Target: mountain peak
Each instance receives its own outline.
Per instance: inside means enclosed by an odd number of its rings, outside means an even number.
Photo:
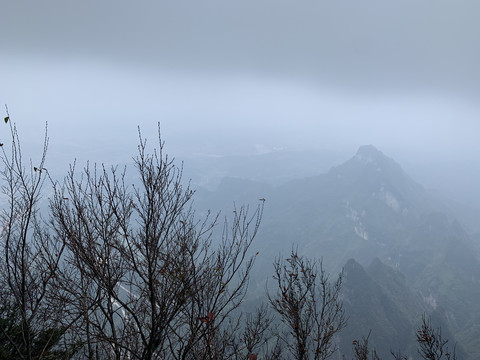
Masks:
[[[365,162],[370,162],[375,161],[385,156],[384,155],[384,154],[372,145],[362,145],[364,146],[360,146],[356,154],[356,157],[361,160]]]
[[[331,169],[329,175],[338,185],[344,187],[344,191],[348,191],[349,206],[360,214],[368,207],[373,212],[372,203],[380,204],[377,215],[384,218],[384,204],[396,213],[402,215],[402,219],[406,216],[416,216],[427,212],[436,207],[422,186],[413,181],[403,170],[400,165],[372,145],[366,145],[359,148],[355,156],[343,164]],[[360,229],[367,231],[362,222],[358,223],[361,219],[352,215],[356,221],[356,229],[363,234]]]

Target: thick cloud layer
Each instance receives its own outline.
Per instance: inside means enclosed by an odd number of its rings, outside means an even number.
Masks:
[[[50,127],[52,152],[61,144],[72,147],[70,158],[100,153],[108,161],[116,161],[135,151],[136,126],[140,125],[150,136],[155,130],[157,121],[161,122],[165,138],[178,152],[247,152],[254,148],[337,147],[353,152],[358,145],[371,143],[388,152],[396,149],[411,154],[428,154],[438,157],[479,154],[480,83],[480,24],[476,16],[480,13],[480,2],[471,0],[338,1],[310,0],[295,3],[285,0],[210,0],[140,1],[114,0],[97,1],[32,0],[28,1],[4,1],[0,6],[2,17],[0,24],[0,100],[9,105],[29,142],[35,142],[47,119]]]
[[[3,16],[0,26],[1,53],[22,56],[42,55],[58,58],[93,59],[116,63],[130,63],[135,66],[188,68],[203,71],[247,72],[271,74],[275,76],[297,76],[333,86],[390,89],[439,88],[443,91],[461,91],[478,93],[480,50],[478,15],[480,11],[480,3],[472,0],[383,1],[379,0],[316,1],[308,0],[297,3],[285,0],[252,0],[232,1],[216,0],[194,1],[80,1],[47,0],[43,1],[9,1],[1,4]]]

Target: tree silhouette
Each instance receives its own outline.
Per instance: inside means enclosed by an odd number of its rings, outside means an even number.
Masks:
[[[182,183],[182,171],[163,152],[163,142],[159,139],[159,150],[151,154],[146,153],[146,142],[140,135],[139,152],[134,162],[140,181],[139,185],[126,185],[125,170],[86,167],[78,176],[73,165],[62,186],[58,186],[51,204],[53,225],[56,237],[65,243],[68,249],[65,260],[71,267],[62,277],[70,292],[69,306],[73,311],[72,316],[84,319],[76,325],[84,345],[83,353],[87,358],[144,359],[212,359],[225,358],[234,348],[235,337],[242,327],[223,325],[235,323],[236,319],[233,314],[245,296],[249,275],[255,256],[248,253],[261,221],[263,201],[251,215],[246,207],[236,209],[232,223],[225,220],[221,238],[218,242],[211,231],[218,222],[218,215],[197,221],[190,206],[193,191]]]
[[[434,329],[431,324],[431,319],[424,315],[422,317],[422,322],[416,333],[416,339],[419,345],[418,353],[426,360],[456,360],[455,348],[451,352],[447,346],[448,340],[442,337],[441,328]]]
[[[62,291],[57,275],[61,267],[61,261],[66,245],[51,234],[46,223],[40,215],[39,208],[45,181],[49,179],[48,171],[35,171],[31,161],[24,163],[16,125],[10,119],[7,108],[7,116],[5,122],[9,128],[11,142],[10,146],[2,146],[0,155],[3,166],[1,173],[3,182],[1,189],[5,204],[0,214],[1,229],[0,236],[1,241],[0,254],[0,334],[2,341],[2,358],[29,359],[49,359],[55,354],[61,354],[63,358],[69,358],[74,351],[73,345],[60,350],[60,344],[70,324],[64,321],[65,317],[64,303],[61,301]],[[44,169],[48,144],[47,132],[45,131],[43,150],[35,163],[39,169]]]
[[[296,250],[292,250],[290,258],[283,260],[277,259],[274,265],[275,272],[274,277],[278,289],[274,295],[268,295],[271,305],[280,316],[282,321],[288,328],[288,333],[278,335],[293,358],[298,360],[317,359],[327,359],[338,349],[333,337],[346,325],[346,317],[340,295],[343,273],[340,273],[336,280],[332,283],[322,265],[314,260],[310,260],[298,255]]]

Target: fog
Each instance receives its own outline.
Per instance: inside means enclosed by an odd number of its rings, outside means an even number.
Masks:
[[[46,120],[50,137],[50,161],[63,168],[75,158],[115,163],[128,161],[135,152],[138,137],[137,126],[154,143],[158,121],[168,150],[173,156],[251,154],[280,150],[333,149],[351,156],[362,144],[372,144],[400,161],[430,187],[448,191],[451,196],[465,201],[475,191],[479,156],[480,80],[479,3],[475,1],[409,1],[396,2],[374,1],[305,1],[300,4],[274,0],[238,1],[93,1],[71,2],[53,1],[3,2],[0,6],[3,17],[0,26],[0,100],[7,105],[27,146],[39,146]],[[454,193],[455,181],[463,181],[461,193]]]

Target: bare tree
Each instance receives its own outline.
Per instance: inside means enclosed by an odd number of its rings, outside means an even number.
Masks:
[[[311,359],[326,359],[338,349],[333,337],[346,325],[346,318],[342,303],[339,297],[343,277],[343,273],[339,274],[338,278],[332,283],[324,269],[321,262],[311,261],[298,255],[293,249],[290,258],[283,260],[277,259],[274,264],[275,271],[274,276],[278,289],[275,295],[268,294],[269,301],[281,318],[282,322],[288,327],[288,333],[280,336],[282,341],[290,352],[294,359],[302,360]]]
[[[140,136],[139,152],[135,162],[141,185],[127,185],[125,178],[126,170],[87,167],[79,176],[72,167],[62,187],[57,188],[51,205],[53,226],[57,237],[67,244],[68,252],[65,258],[70,267],[64,274],[64,281],[69,284],[71,308],[76,309],[76,316],[84,320],[77,325],[85,345],[81,354],[90,359],[106,358],[123,359],[219,359],[233,349],[234,339],[241,329],[238,319],[233,313],[244,298],[255,256],[249,255],[249,249],[259,227],[263,210],[263,201],[251,215],[246,208],[235,209],[232,224],[225,221],[222,238],[217,242],[212,232],[218,221],[218,216],[208,216],[199,222],[190,206],[193,191],[182,183],[182,171],[163,152],[163,142],[159,139],[159,149],[152,154],[147,153],[145,140]]]
[[[431,320],[424,314],[422,317],[422,321],[416,333],[416,340],[419,346],[418,350],[417,350],[422,359],[429,360],[456,360],[455,348],[452,353],[447,346],[448,340],[442,338],[441,329],[442,328],[434,329],[431,324]],[[368,341],[370,334],[366,338],[364,337],[362,341],[354,340],[352,344],[354,356],[354,360],[368,360],[368,356],[370,352]],[[400,352],[391,352],[392,357],[396,360],[407,360],[407,357]],[[381,359],[374,349],[371,355],[371,360],[381,360]]]
[[[237,323],[237,330],[233,331],[229,330],[230,337],[229,341],[225,343],[226,347],[220,358],[225,358],[238,360],[242,359],[254,360],[262,358],[265,359],[277,359],[274,345],[272,350],[270,344],[274,338],[275,334],[271,331],[271,327],[273,319],[270,315],[267,304],[263,304],[252,314],[248,313],[237,319],[244,321],[241,325],[241,332],[237,331],[240,324],[240,322]]]
[[[371,332],[367,337],[363,337],[362,340],[353,340],[352,345],[354,356],[354,360],[369,360],[369,358],[372,360],[381,360],[377,353],[375,349],[372,352],[369,348],[369,340]]]
[[[57,276],[65,248],[63,243],[50,235],[47,225],[40,215],[39,208],[45,181],[50,179],[45,167],[48,139],[46,129],[43,147],[39,159],[24,162],[16,126],[11,120],[7,110],[7,116],[3,119],[10,131],[11,144],[1,143],[2,179],[2,196],[3,208],[0,214],[1,228],[0,236],[1,246],[0,251],[2,259],[0,263],[0,314],[2,321],[0,328],[3,340],[3,356],[18,359],[43,359],[58,355],[69,359],[69,348],[61,350],[60,344],[68,326],[63,321],[63,305],[57,296],[58,283]]]
[[[435,329],[432,327],[430,318],[427,318],[425,314],[422,317],[422,322],[416,334],[416,338],[419,345],[418,353],[426,360],[456,360],[455,348],[451,352],[447,346],[448,340],[443,338],[441,332],[441,328]]]

